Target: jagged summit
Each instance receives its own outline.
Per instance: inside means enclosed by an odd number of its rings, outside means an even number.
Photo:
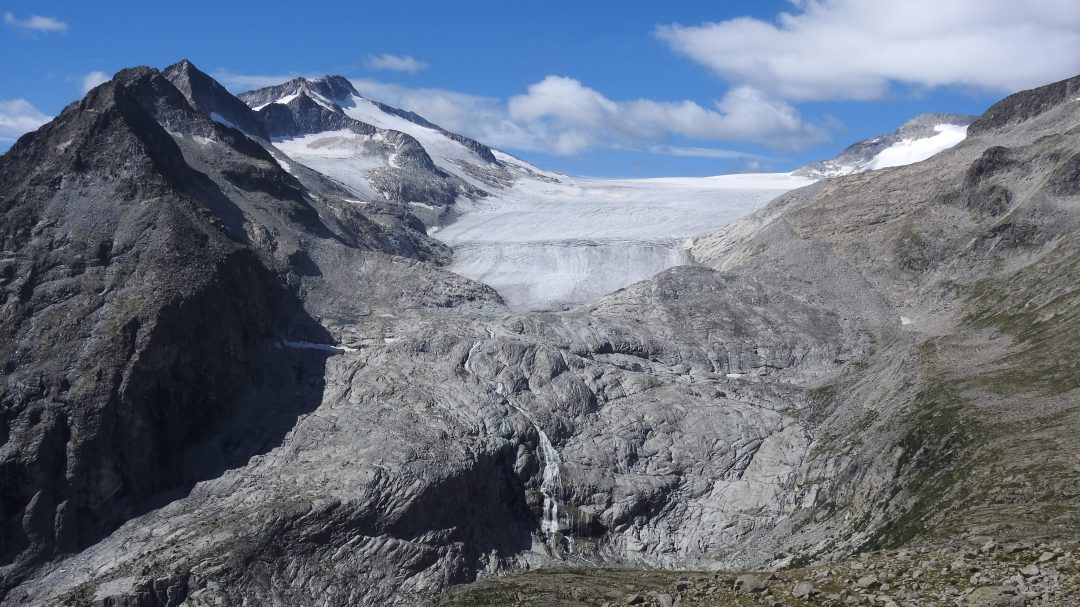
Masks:
[[[340,110],[339,103],[348,101],[350,96],[360,96],[349,80],[341,76],[328,75],[321,78],[313,79],[298,77],[281,84],[241,93],[237,97],[256,111],[271,103],[280,103],[285,104],[295,96],[304,95],[316,100],[332,109]]]
[[[185,95],[192,107],[221,123],[238,129],[252,136],[268,139],[269,137],[262,123],[250,108],[230,93],[215,80],[197,68],[189,60],[185,59],[163,70],[163,75]]]
[[[237,97],[248,105],[262,123],[275,146],[294,160],[333,178],[350,190],[357,200],[385,199],[392,202],[410,204],[429,224],[440,224],[453,214],[458,200],[477,200],[505,187],[515,178],[487,146],[437,126],[416,114],[364,98],[345,77],[329,75],[319,79],[295,78],[281,84],[242,93]]]

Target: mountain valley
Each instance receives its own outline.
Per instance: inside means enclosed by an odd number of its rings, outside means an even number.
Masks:
[[[828,161],[788,173],[631,180],[575,178],[548,171],[361,94],[345,77],[303,78],[235,95],[186,60],[169,67],[124,69],[0,156],[0,352],[5,372],[0,401],[0,604],[184,607],[234,605],[682,604],[1075,605],[1080,517],[1080,280],[1080,76],[1008,96],[978,117],[928,114]],[[561,578],[555,598],[535,589]]]

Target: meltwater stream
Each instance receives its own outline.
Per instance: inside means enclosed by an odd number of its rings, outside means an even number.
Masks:
[[[561,476],[561,457],[551,442],[548,436],[528,413],[508,400],[507,402],[530,422],[538,433],[540,452],[542,459],[542,470],[540,492],[544,498],[541,525],[541,530],[545,535],[548,546],[555,550],[558,542],[558,533],[560,529],[559,518],[559,507],[563,500],[563,488]],[[573,543],[571,538],[566,537],[568,553],[572,553]]]
[[[541,530],[545,536],[545,542],[553,551],[558,547],[560,506],[563,502],[563,487],[561,475],[561,457],[548,436],[536,421],[523,409],[509,400],[501,384],[493,382],[494,391],[504,397],[509,405],[529,421],[538,434],[542,469],[540,491],[544,499],[541,523]],[[483,342],[478,340],[471,347],[464,364],[465,371],[477,375],[471,365],[473,357]],[[567,554],[573,554],[573,538],[568,534],[564,534]]]

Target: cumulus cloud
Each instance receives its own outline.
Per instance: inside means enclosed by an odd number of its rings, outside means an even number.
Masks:
[[[558,76],[550,76],[506,100],[435,89],[416,89],[369,80],[353,80],[354,84],[361,93],[386,103],[414,111],[450,130],[463,133],[497,147],[571,155],[599,148],[633,149],[686,156],[716,157],[746,157],[743,153],[699,147],[679,147],[669,143],[673,136],[704,141],[725,141],[761,144],[774,149],[798,149],[826,140],[828,134],[821,128],[805,123],[794,108],[749,87],[737,87],[707,108],[691,101],[660,101],[645,99],[615,101],[574,79]]]
[[[1080,69],[1080,4],[1073,0],[949,0],[908,0],[888,3],[875,0],[792,0],[793,12],[781,14],[774,23],[747,17],[692,26],[670,25],[657,27],[656,35],[674,49],[729,80],[788,100],[877,99],[887,94],[892,83],[928,88],[954,85],[1007,93],[1075,75]]]
[[[4,12],[3,17],[4,24],[9,27],[25,30],[39,32],[62,32],[68,30],[68,25],[62,21],[51,17],[36,15],[32,15],[26,19],[19,20],[10,12]]]
[[[41,112],[26,100],[21,98],[12,100],[0,100],[0,141],[12,141],[24,133],[34,130],[49,121],[51,117]]]
[[[416,59],[410,55],[402,56],[390,54],[385,54],[378,56],[370,56],[365,64],[371,69],[415,73],[429,67],[427,63]]]
[[[753,143],[777,150],[802,149],[829,139],[825,128],[805,122],[794,107],[750,86],[736,87],[706,107],[693,101],[613,100],[574,79],[550,75],[519,94],[506,99],[435,88],[413,87],[360,78],[350,79],[358,91],[366,97],[419,114],[442,127],[499,148],[573,155],[596,149],[627,149],[670,155],[715,158],[747,158],[752,156],[741,152],[687,144],[683,141]],[[227,88],[235,92],[280,84],[298,75],[243,75],[221,70],[213,74]]]
[[[614,101],[574,79],[550,75],[542,81],[530,86],[525,94],[512,97],[507,104],[509,117],[537,133],[552,131],[559,134],[554,143],[554,152],[571,154],[593,146],[631,145],[642,140],[654,141],[676,136],[702,140],[718,140],[757,143],[776,149],[798,149],[823,141],[828,137],[822,129],[805,123],[793,107],[748,86],[735,87],[708,108],[691,101],[658,101],[647,99]]]
[[[84,94],[99,85],[110,80],[110,76],[102,71],[92,71],[82,78],[81,83],[82,91]]]

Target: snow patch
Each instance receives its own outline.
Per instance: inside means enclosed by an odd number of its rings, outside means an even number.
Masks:
[[[275,147],[293,160],[334,179],[350,190],[360,199],[377,199],[378,194],[365,175],[367,171],[384,166],[384,162],[380,156],[372,154],[367,146],[373,139],[347,130],[331,131],[291,138],[275,138],[273,142]]]
[[[209,116],[212,120],[227,127],[233,128],[239,130],[241,130],[230,121],[225,118],[219,114],[215,112],[211,112]]]
[[[933,127],[937,134],[933,136],[919,139],[904,139],[881,151],[865,165],[864,170],[875,170],[883,168],[907,165],[922,161],[958,144],[966,137],[967,126],[940,124]]]
[[[315,350],[327,352],[334,354],[343,354],[347,352],[357,352],[358,349],[345,346],[337,346],[330,344],[325,344],[303,341],[281,340],[281,346],[289,348]]]
[[[272,101],[268,103],[257,106],[253,106],[252,110],[256,112],[266,107],[271,104],[275,103],[283,105],[287,105],[291,101],[299,96],[299,91],[282,97],[278,99]]]

